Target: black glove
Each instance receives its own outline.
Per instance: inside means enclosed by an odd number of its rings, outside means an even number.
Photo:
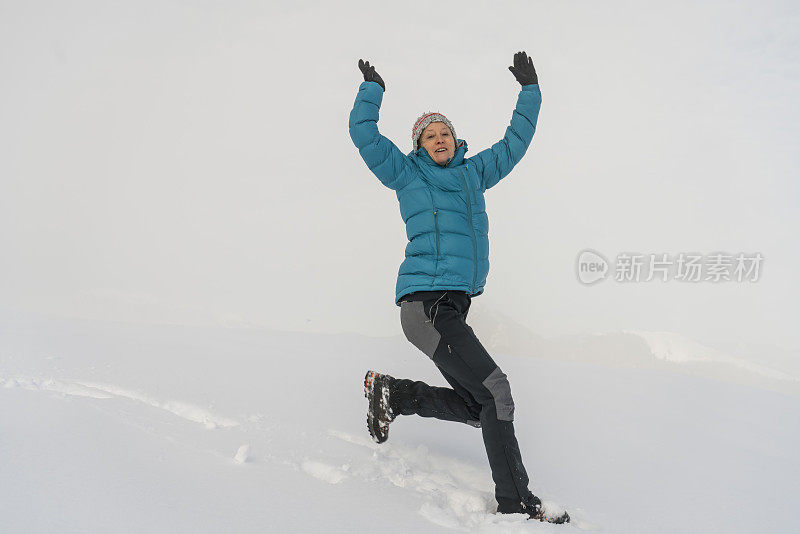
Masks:
[[[383,89],[385,92],[385,86],[384,82],[379,74],[375,71],[375,67],[370,65],[368,61],[366,62],[360,59],[358,65],[360,69],[364,76],[364,81],[370,81],[378,83]]]
[[[509,69],[521,85],[538,84],[538,78],[531,58],[527,56],[526,52],[522,51],[515,54],[514,57],[514,65],[509,67]]]

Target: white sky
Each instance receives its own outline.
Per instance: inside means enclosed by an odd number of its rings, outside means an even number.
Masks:
[[[518,49],[530,52],[540,77],[544,103],[533,147],[511,175],[487,193],[492,265],[485,292],[473,305],[496,307],[543,336],[615,330],[668,330],[703,340],[752,341],[800,349],[798,267],[800,105],[800,12],[795,2],[438,2],[434,4],[323,2],[10,2],[0,2],[0,307],[94,319],[195,324],[253,324],[285,329],[389,335],[400,333],[398,308],[393,304],[396,274],[404,253],[405,235],[394,192],[383,187],[362,162],[347,133],[347,118],[361,79],[357,59],[370,59],[387,83],[380,129],[406,153],[413,119],[428,109],[446,113],[473,155],[503,136],[520,87],[507,68]],[[576,281],[574,259],[586,247],[612,258],[619,253],[760,252],[765,259],[758,283],[604,283],[586,288]]]

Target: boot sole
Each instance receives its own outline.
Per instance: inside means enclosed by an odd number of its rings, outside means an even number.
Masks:
[[[379,444],[384,443],[388,438],[388,425],[381,425],[379,420],[373,417],[372,414],[377,413],[380,407],[380,395],[375,395],[375,381],[379,374],[373,371],[368,371],[365,376],[364,383],[364,396],[368,399],[369,407],[367,417],[367,427],[372,440]]]

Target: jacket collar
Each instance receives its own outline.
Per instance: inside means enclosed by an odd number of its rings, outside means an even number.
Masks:
[[[436,167],[444,168],[457,166],[463,163],[464,157],[468,149],[466,141],[459,139],[456,148],[454,156],[446,165],[442,166],[434,162],[428,153],[427,150],[421,147],[415,151],[412,151],[409,156],[415,155],[422,163]]]

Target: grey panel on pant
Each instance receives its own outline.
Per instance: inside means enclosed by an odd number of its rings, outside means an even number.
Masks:
[[[401,304],[401,323],[403,331],[407,339],[415,346],[432,359],[441,338],[441,334],[436,330],[429,320],[424,311],[424,305],[422,301],[403,301]]]
[[[489,390],[495,402],[498,421],[513,421],[514,413],[514,405],[511,393],[510,385],[505,374],[497,366],[492,373],[483,381],[483,385]]]

